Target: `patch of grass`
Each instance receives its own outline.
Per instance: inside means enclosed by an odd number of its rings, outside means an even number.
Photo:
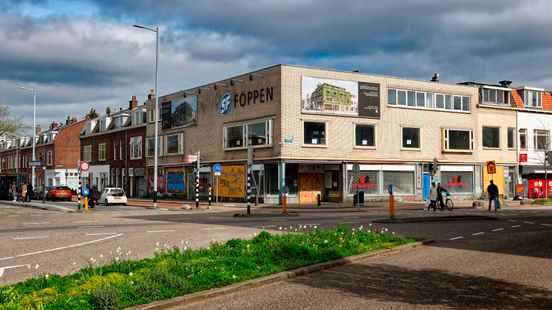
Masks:
[[[67,276],[50,275],[24,281],[20,283],[0,288],[0,309],[119,309],[131,306],[169,298],[226,285],[304,266],[407,243],[415,240],[387,234],[381,234],[366,230],[352,230],[346,227],[341,227],[336,229],[324,230],[317,229],[311,232],[280,235],[272,235],[264,231],[250,240],[235,239],[222,243],[213,243],[207,248],[192,250],[174,249],[157,253],[154,257],[137,261],[119,261],[100,267],[89,267]]]
[[[533,200],[532,204],[541,205],[552,205],[552,200],[551,198],[545,199],[547,198],[539,198],[534,200]]]

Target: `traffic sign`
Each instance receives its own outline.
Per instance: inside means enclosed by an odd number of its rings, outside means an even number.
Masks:
[[[87,196],[89,196],[89,189],[87,187],[83,187],[85,188],[82,188],[82,195],[86,197]]]
[[[79,165],[80,171],[85,172],[89,170],[89,163],[85,161],[81,161]]]
[[[496,165],[495,161],[487,161],[486,166],[487,170],[487,174],[496,174]]]
[[[222,168],[221,164],[217,164],[219,163],[215,164],[212,167],[213,172],[217,173],[218,171],[218,173],[222,172]]]
[[[42,166],[42,162],[39,160],[35,160],[33,161],[29,161],[29,166],[34,167],[38,167]]]

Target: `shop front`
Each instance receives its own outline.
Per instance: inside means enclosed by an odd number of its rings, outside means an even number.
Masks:
[[[347,184],[346,189],[347,199],[352,200],[354,194],[358,191],[364,192],[365,199],[369,200],[388,196],[388,186],[393,184],[394,194],[398,196],[415,196],[416,164],[410,164],[383,165],[373,164],[360,164],[358,175],[353,172],[353,164],[346,164],[346,176]]]
[[[439,172],[438,177],[434,179],[434,182],[438,183],[452,194],[452,195],[470,197],[477,195],[478,182],[477,181],[480,170],[480,166],[476,165],[441,165],[439,168]]]

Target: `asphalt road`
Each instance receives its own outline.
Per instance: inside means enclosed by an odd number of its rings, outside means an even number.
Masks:
[[[389,307],[415,306],[458,307],[459,303],[439,301],[449,284],[439,282],[453,279],[459,283],[447,288],[454,291],[481,277],[482,284],[461,292],[470,295],[476,290],[488,299],[488,291],[498,293],[493,287],[512,283],[528,290],[541,289],[544,297],[552,291],[552,252],[552,210],[505,210],[488,219],[486,210],[454,210],[453,215],[481,216],[458,221],[443,221],[408,223],[372,223],[377,219],[386,218],[384,210],[299,211],[292,216],[282,217],[277,210],[254,209],[252,218],[234,217],[241,209],[228,207],[207,211],[164,211],[135,208],[100,208],[89,213],[64,213],[0,205],[0,286],[42,274],[67,274],[89,265],[98,265],[117,259],[134,259],[152,256],[155,251],[169,247],[202,247],[214,240],[224,240],[237,237],[247,238],[263,229],[279,232],[291,231],[342,224],[379,230],[388,230],[398,234],[436,240],[436,242],[419,250],[375,261],[368,261],[355,267],[348,266],[298,279],[296,281],[277,284],[272,288],[261,288],[227,300],[221,300],[219,304],[197,304],[201,309],[223,305],[229,309],[289,309],[289,302],[311,309],[329,309],[366,308],[367,303]],[[369,290],[382,286],[387,278],[394,288],[399,288],[403,298],[389,299],[379,288],[376,293]],[[419,210],[399,210],[400,217],[418,217],[434,219],[449,211],[430,213]],[[408,302],[416,299],[415,290],[428,291],[418,303]],[[410,275],[405,283],[400,274]],[[416,287],[408,289],[408,282]],[[325,296],[316,297],[323,291]],[[249,295],[259,298],[249,299]]]

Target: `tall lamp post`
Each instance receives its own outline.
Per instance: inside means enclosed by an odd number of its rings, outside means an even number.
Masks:
[[[36,159],[36,100],[37,96],[36,89],[34,88],[25,87],[21,86],[16,87],[18,88],[27,91],[32,92],[33,96],[33,131],[32,152],[32,160],[35,161]],[[31,179],[33,189],[35,188],[36,178],[35,166],[33,164],[32,169],[32,181]]]
[[[158,70],[159,48],[159,27],[157,26],[154,28],[138,25],[134,25],[134,27],[150,31],[155,33],[156,37],[155,60],[155,88],[154,92],[155,98],[155,129],[154,156],[154,163],[153,198],[153,202],[156,203],[157,201],[158,185],[158,157],[159,123],[158,88]]]

